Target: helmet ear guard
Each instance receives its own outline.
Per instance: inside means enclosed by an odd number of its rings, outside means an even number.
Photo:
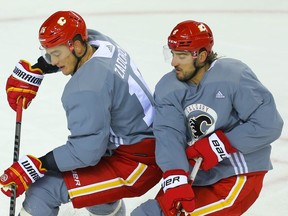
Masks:
[[[171,32],[168,38],[168,46],[171,50],[184,51],[190,51],[193,57],[197,57],[199,51],[203,48],[209,53],[207,54],[211,53],[213,45],[214,45],[214,40],[212,32],[208,25],[202,22],[198,22],[191,20],[187,20],[177,24]]]

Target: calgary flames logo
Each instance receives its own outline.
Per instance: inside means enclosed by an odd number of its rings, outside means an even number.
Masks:
[[[191,140],[188,142],[192,144],[197,140],[210,133],[214,131],[215,127],[215,123],[217,120],[217,113],[212,108],[200,103],[196,103],[198,104],[191,104],[184,109],[187,120],[188,126],[190,128],[191,132]]]
[[[198,25],[198,28],[200,32],[208,31],[207,30],[205,25],[201,23],[202,24]]]
[[[57,22],[57,25],[58,23],[61,27],[62,26],[66,23],[66,19],[64,17],[60,17]]]
[[[198,116],[194,116],[189,119],[189,124],[192,132],[193,138],[197,140],[200,137],[206,133],[209,127],[211,127],[213,121],[212,120],[209,116],[204,115],[200,115]]]

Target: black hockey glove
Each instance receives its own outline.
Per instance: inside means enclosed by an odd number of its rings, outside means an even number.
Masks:
[[[42,56],[38,58],[37,63],[36,63],[31,67],[35,69],[36,68],[40,68],[44,74],[48,74],[55,73],[59,71],[59,68],[57,66],[53,66],[53,65],[47,63],[43,57]]]

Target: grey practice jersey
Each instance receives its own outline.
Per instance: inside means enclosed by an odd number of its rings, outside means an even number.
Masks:
[[[153,98],[138,70],[136,66],[126,51],[108,37],[96,31],[89,30],[89,43],[98,48],[90,59],[78,69],[76,73],[71,77],[64,90],[62,97],[63,106],[66,112],[68,127],[71,133],[66,144],[59,147],[53,150],[54,156],[58,167],[61,171],[65,171],[97,164],[103,155],[109,153],[120,145],[127,145],[135,143],[147,138],[154,137],[151,128],[154,113]]]
[[[230,176],[245,173],[257,171],[270,170],[272,166],[270,161],[271,143],[279,137],[281,133],[283,122],[276,108],[272,95],[259,81],[255,75],[247,65],[235,59],[224,58],[216,60],[205,74],[199,85],[190,84],[179,81],[176,77],[174,70],[163,77],[156,86],[154,98],[156,105],[156,109],[154,121],[154,128],[156,139],[156,154],[157,162],[163,171],[174,169],[183,169],[188,171],[189,165],[185,154],[185,150],[188,144],[192,144],[197,140],[219,129],[223,130],[233,146],[239,150],[229,158],[221,162],[215,167],[207,171],[199,171],[195,181],[195,185],[206,185],[214,183],[220,179]]]

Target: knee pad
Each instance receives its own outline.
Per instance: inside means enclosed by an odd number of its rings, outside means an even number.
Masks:
[[[125,216],[126,212],[126,208],[125,204],[123,200],[120,200],[115,202],[107,204],[98,205],[86,208],[89,212],[90,213],[89,216]]]

